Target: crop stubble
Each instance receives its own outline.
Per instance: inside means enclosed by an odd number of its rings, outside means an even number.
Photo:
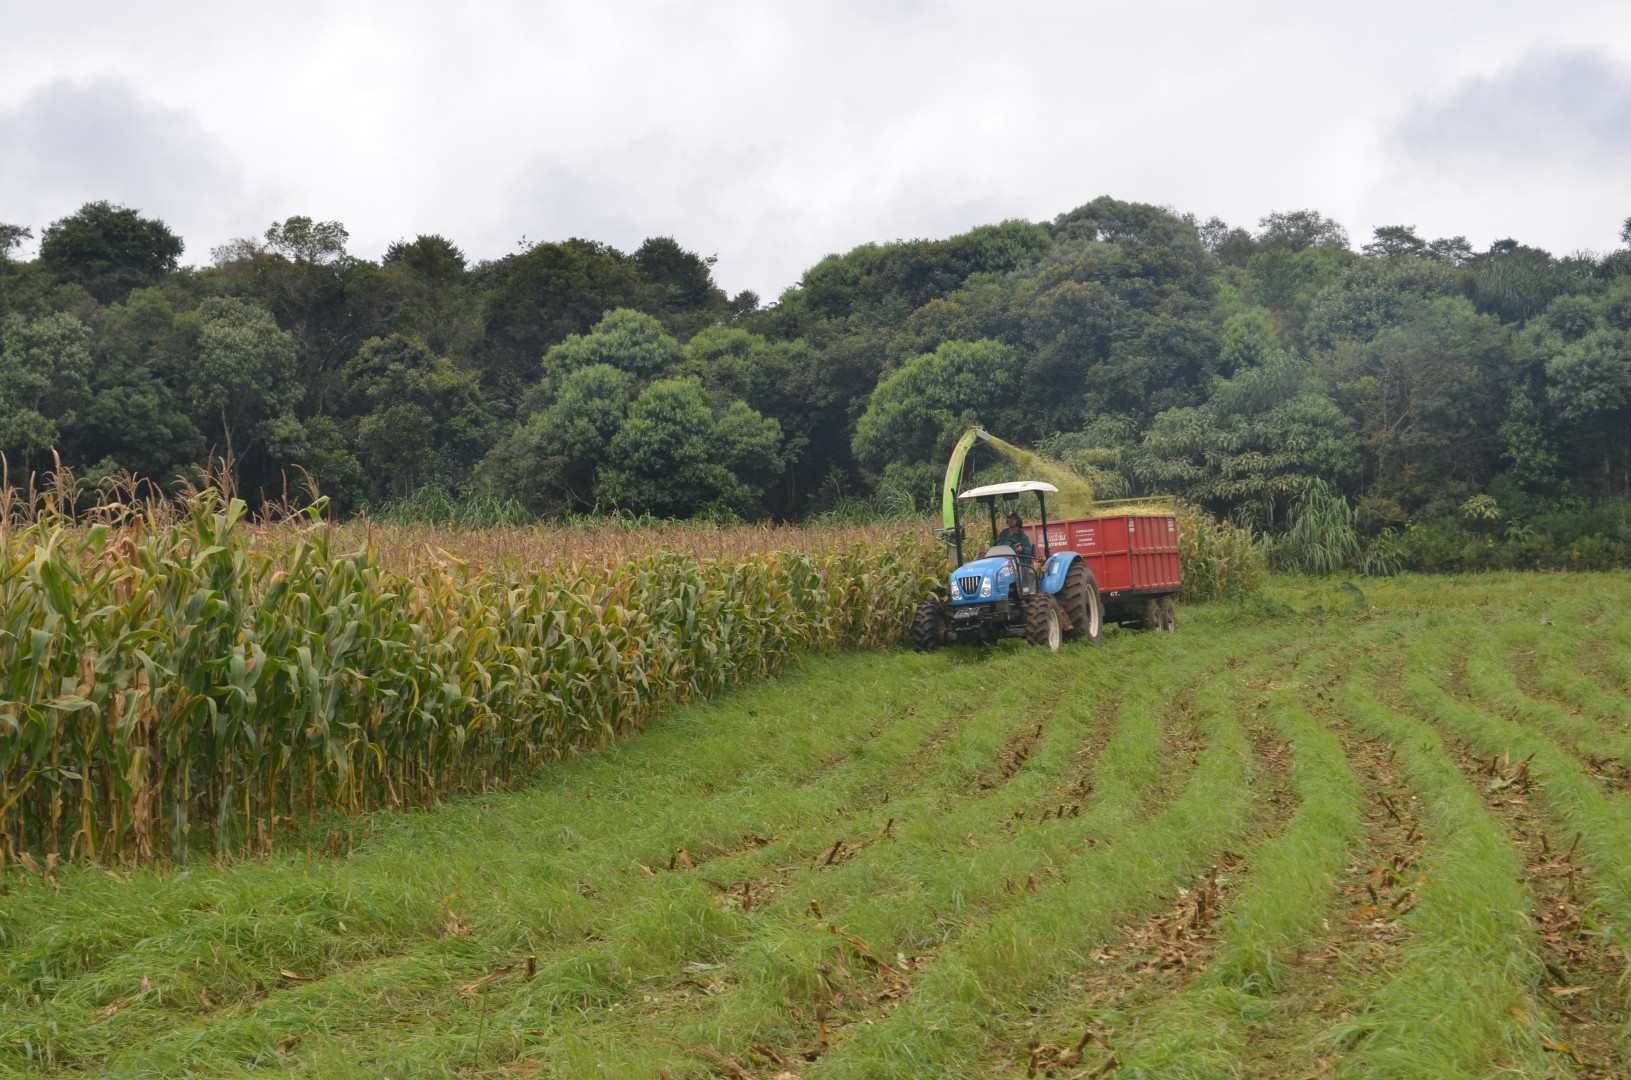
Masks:
[[[1558,576],[1366,582],[1363,611],[1300,615],[1294,587],[1278,587],[1289,609],[1196,608],[1178,636],[1111,634],[1104,645],[915,656],[897,652],[813,661],[788,678],[690,708],[629,743],[554,770],[537,786],[412,817],[382,816],[349,857],[279,856],[173,872],[57,869],[50,884],[13,867],[0,925],[7,948],[5,1000],[18,1018],[0,1037],[0,1063],[121,1075],[227,1074],[257,1061],[317,1075],[344,1066],[380,1074],[706,1077],[1055,1076],[1627,1075],[1623,932],[1631,922],[1631,801],[1617,781],[1627,693],[1618,661],[1631,589],[1623,577]],[[112,912],[136,899],[156,909],[117,928]]]

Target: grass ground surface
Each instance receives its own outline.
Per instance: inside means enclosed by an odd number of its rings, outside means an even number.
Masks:
[[[1252,605],[1182,609],[1179,634],[1108,633],[1102,646],[871,653],[811,659],[790,676],[681,711],[618,747],[549,771],[531,788],[422,813],[311,827],[312,846],[275,857],[142,870],[59,866],[9,874],[0,901],[0,1071],[21,1075],[511,1077],[1342,1077],[1631,1076],[1625,951],[1631,904],[1631,579],[1624,575],[1497,576],[1277,585]]]

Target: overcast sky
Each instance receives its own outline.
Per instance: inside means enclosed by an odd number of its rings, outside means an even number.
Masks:
[[[0,0],[0,220],[40,228],[92,199],[109,199],[161,218],[186,240],[185,263],[207,264],[211,248],[296,213],[345,223],[354,254],[377,258],[392,240],[440,232],[476,259],[505,255],[520,242],[586,236],[626,249],[663,233],[717,261],[720,284],[773,298],[822,255],[872,240],[945,236],[1009,217],[1044,220],[1105,193],[1252,226],[1268,211],[1313,207],[1345,224],[1357,245],[1379,224],[1414,224],[1425,238],[1463,234],[1478,248],[1506,235],[1559,252],[1612,249],[1631,206],[1631,10],[1626,0],[1295,2],[976,2],[921,0],[546,3],[541,0],[286,0],[279,4]]]

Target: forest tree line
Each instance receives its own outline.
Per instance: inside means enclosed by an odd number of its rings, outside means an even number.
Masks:
[[[161,221],[107,202],[90,203],[39,231],[37,258],[17,258],[32,229],[0,224],[0,442],[13,482],[59,458],[89,481],[131,473],[170,483],[214,457],[229,460],[241,492],[278,494],[310,477],[339,513],[401,505],[433,492],[452,500],[483,495],[539,517],[600,511],[796,520],[842,508],[926,505],[954,437],[971,422],[1070,462],[1108,495],[1174,493],[1272,530],[1316,478],[1353,500],[1368,532],[1437,529],[1452,547],[1536,544],[1546,522],[1573,516],[1577,533],[1631,556],[1631,218],[1615,252],[1558,255],[1506,238],[1479,251],[1463,237],[1427,238],[1408,225],[1381,226],[1357,249],[1341,226],[1311,209],[1269,214],[1251,229],[1104,196],[1047,222],[1005,221],[946,239],[869,244],[821,260],[772,303],[719,288],[709,259],[658,236],[628,253],[591,240],[531,243],[502,258],[471,263],[453,240],[432,234],[392,244],[378,262],[351,255],[344,225],[296,216],[211,251],[208,266],[183,267],[183,242]]]

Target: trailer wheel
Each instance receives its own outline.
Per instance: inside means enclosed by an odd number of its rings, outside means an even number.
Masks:
[[[915,649],[920,652],[930,652],[944,644],[947,636],[948,621],[944,604],[938,598],[930,597],[919,606],[914,618],[913,628]]]
[[[1175,606],[1172,596],[1162,597],[1159,603],[1160,615],[1159,629],[1165,632],[1175,632],[1177,628]]]
[[[1072,639],[1083,638],[1096,645],[1102,641],[1104,618],[1103,606],[1093,576],[1080,561],[1073,563],[1067,572],[1058,596],[1061,608],[1072,625],[1067,636]]]
[[[1165,629],[1163,614],[1160,600],[1152,598],[1144,601],[1141,607],[1141,616],[1136,625],[1140,629],[1148,631],[1160,631]]]
[[[1052,595],[1037,593],[1026,602],[1026,637],[1030,644],[1044,646],[1055,653],[1062,644],[1063,636],[1059,605]]]

